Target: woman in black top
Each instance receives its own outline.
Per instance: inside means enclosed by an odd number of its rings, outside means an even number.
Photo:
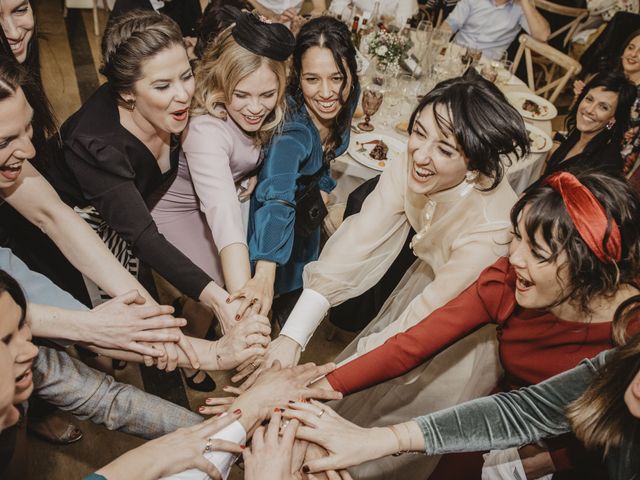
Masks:
[[[48,170],[51,182],[66,202],[74,207],[94,228],[122,263],[135,273],[138,258],[154,269],[182,292],[212,308],[227,331],[232,326],[237,308],[234,303],[226,304],[227,293],[160,234],[150,214],[146,199],[176,172],[178,161],[178,145],[174,137],[186,127],[194,85],[193,77],[179,28],[170,18],[154,12],[137,10],[121,16],[112,23],[105,33],[102,46],[103,60],[101,71],[108,79],[62,127],[63,158]]]
[[[628,126],[630,118],[630,109],[636,94],[635,88],[620,71],[597,74],[586,86],[576,101],[566,120],[568,136],[550,155],[543,176],[547,176],[552,173],[561,170],[587,170],[596,169],[616,175],[622,175],[623,162],[620,153],[622,137]]]

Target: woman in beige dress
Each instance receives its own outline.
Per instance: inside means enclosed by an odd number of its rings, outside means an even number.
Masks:
[[[304,291],[279,336],[269,348],[266,363],[278,360],[286,365],[293,365],[329,308],[366,291],[380,279],[397,256],[411,227],[417,232],[411,244],[416,260],[370,325],[343,351],[338,360],[369,351],[397,333],[405,330],[453,298],[474,281],[482,270],[506,253],[509,240],[509,212],[517,197],[504,177],[502,155],[528,153],[528,142],[522,119],[493,85],[474,74],[441,83],[422,100],[411,117],[407,157],[401,161],[389,163],[377,186],[364,203],[360,213],[347,219],[328,241],[317,262],[310,263],[304,270]],[[482,329],[446,350],[427,364],[402,377],[351,396],[337,403],[337,412],[355,422],[367,426],[384,425],[421,412],[434,411],[489,392],[499,376],[494,332],[491,327]],[[359,467],[358,478],[404,479],[425,477],[437,463],[437,459],[413,456],[377,460]]]

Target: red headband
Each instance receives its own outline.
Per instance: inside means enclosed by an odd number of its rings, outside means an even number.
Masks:
[[[621,237],[618,225],[613,221],[611,225],[611,231],[606,243],[606,249],[603,249],[604,238],[609,224],[605,209],[588,188],[583,185],[573,174],[566,172],[558,172],[549,176],[544,182],[560,194],[570,217],[579,234],[588,247],[602,263],[617,262],[621,260]]]

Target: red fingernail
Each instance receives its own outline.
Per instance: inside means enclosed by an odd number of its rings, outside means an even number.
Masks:
[[[244,450],[246,447],[246,445],[240,445],[240,448]]]
[[[273,411],[275,413],[280,413],[281,409],[279,407],[275,407]]]
[[[235,320],[239,320],[240,319],[240,315],[236,315],[235,318]]]
[[[310,471],[309,467],[306,465],[305,464],[302,468],[303,473],[308,474]]]
[[[204,406],[200,406],[198,410],[201,412],[204,412],[205,411],[205,407]]]
[[[227,298],[226,301],[226,303],[230,303],[231,299],[230,301],[230,298]]]
[[[237,409],[232,412],[237,415],[241,414],[241,409]]]

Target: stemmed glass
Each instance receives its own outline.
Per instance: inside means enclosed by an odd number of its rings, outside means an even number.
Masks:
[[[369,87],[365,88],[362,94],[362,106],[366,121],[358,123],[358,127],[365,132],[370,132],[374,130],[374,126],[370,122],[371,116],[377,112],[382,103],[384,96],[382,90],[374,85],[370,85]]]
[[[416,28],[415,35],[416,40],[414,48],[416,56],[421,62],[427,50],[431,35],[433,31],[433,27],[431,22],[427,20],[423,20],[419,22]]]

